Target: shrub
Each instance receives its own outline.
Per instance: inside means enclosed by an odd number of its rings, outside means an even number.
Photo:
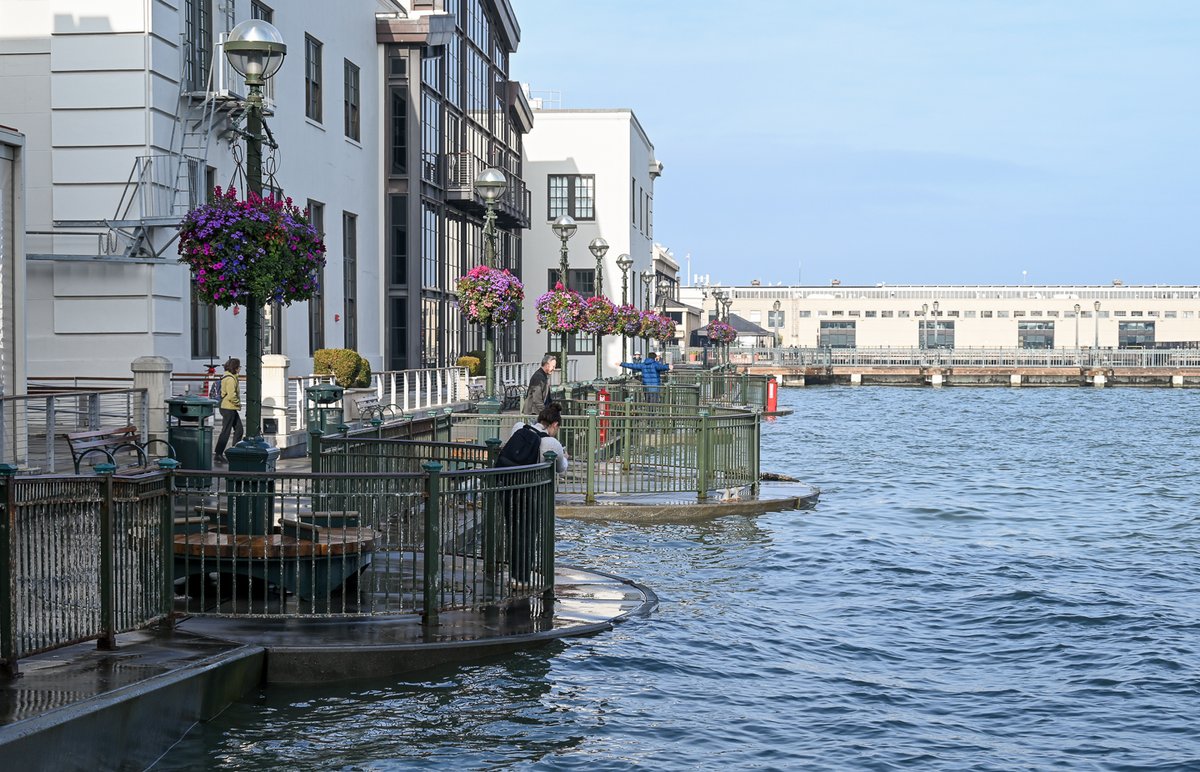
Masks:
[[[370,385],[371,375],[371,369],[368,361],[353,350],[347,349],[320,349],[314,353],[314,369],[317,374],[329,374],[333,375],[338,385],[347,388],[362,388]]]
[[[479,357],[468,355],[462,355],[456,361],[456,365],[468,368],[470,376],[478,376],[483,374],[483,359]]]

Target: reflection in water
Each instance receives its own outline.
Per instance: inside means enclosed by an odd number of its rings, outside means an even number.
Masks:
[[[672,769],[751,768],[886,769],[1200,769],[1193,710],[1200,696],[1200,603],[1200,527],[1194,471],[1200,440],[1185,417],[1195,414],[1200,390],[912,389],[866,387],[784,390],[781,399],[797,413],[763,426],[763,467],[819,485],[824,493],[816,509],[681,525],[649,526],[562,521],[559,561],[623,575],[649,585],[660,597],[659,611],[593,637],[421,677],[316,690],[269,689],[189,736],[162,768],[289,769],[446,767],[627,768]]]

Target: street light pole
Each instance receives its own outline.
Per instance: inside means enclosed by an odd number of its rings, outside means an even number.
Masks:
[[[1095,320],[1095,335],[1094,348],[1099,349],[1099,312],[1101,307],[1101,303],[1098,299],[1094,304]]]
[[[507,179],[499,169],[489,168],[479,173],[474,182],[475,191],[484,201],[486,209],[484,224],[484,263],[489,268],[496,268],[495,203],[507,188]],[[500,408],[495,389],[495,327],[489,323],[485,328],[485,397],[480,406],[480,413],[498,413]]]
[[[644,286],[644,299],[643,308],[646,312],[652,310],[651,303],[651,287],[653,280],[653,276],[647,271],[642,274],[640,278]],[[644,359],[649,350],[649,338],[646,336],[642,336],[643,344],[642,353]]]
[[[286,47],[278,30],[264,20],[247,20],[232,28],[224,45],[224,52],[232,68],[244,77],[248,92],[246,103],[246,176],[249,193],[262,196],[263,92],[264,83],[278,72],[286,55]],[[246,329],[246,423],[245,438],[227,452],[236,471],[266,471],[271,468],[280,451],[267,445],[262,436],[262,327],[264,298],[252,294],[247,298]]]
[[[927,338],[927,325],[928,303],[922,304],[920,328],[919,333],[919,344],[922,351],[926,348]]]
[[[778,330],[780,326],[780,314],[782,305],[780,299],[773,302],[772,310],[774,311],[773,324],[774,338],[773,343],[776,348],[781,347],[781,340]]]
[[[1079,336],[1079,319],[1081,308],[1081,304],[1077,303],[1074,305],[1075,319],[1075,346],[1077,353],[1080,347]]]
[[[575,233],[577,229],[577,225],[574,219],[568,215],[561,215],[552,222],[552,229],[559,238],[561,243],[560,254],[559,282],[565,290],[569,289],[568,280],[568,272],[569,258],[567,242]],[[568,333],[564,332],[560,335],[562,346],[560,355],[563,374],[563,384],[567,383],[569,379],[569,374],[567,358],[568,344]]]
[[[603,238],[597,237],[590,242],[589,248],[596,259],[596,270],[593,297],[598,297],[603,294],[603,259],[609,249],[609,245]],[[595,381],[600,382],[603,376],[602,367],[602,337],[601,333],[596,333],[594,342],[596,363]]]
[[[627,253],[623,253],[618,256],[616,262],[622,273],[622,289],[621,304],[623,306],[628,304],[628,273],[633,261]],[[628,339],[622,330],[621,340],[622,348],[622,362],[627,362],[628,343]]]
[[[938,316],[939,302],[935,301],[933,304],[933,347],[934,349],[938,348]]]

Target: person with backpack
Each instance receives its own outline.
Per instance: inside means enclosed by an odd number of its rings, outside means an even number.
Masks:
[[[222,427],[214,453],[214,460],[220,464],[226,461],[224,454],[232,432],[232,444],[237,445],[243,438],[243,427],[239,413],[241,406],[238,378],[240,367],[240,359],[231,357],[224,364],[224,372],[217,386],[219,390],[213,398],[219,400],[219,410],[222,423]]]
[[[650,352],[642,362],[626,363],[619,363],[619,367],[633,370],[641,374],[641,379],[646,395],[646,402],[658,402],[660,398],[661,373],[668,371],[670,366],[657,360],[656,352]]]
[[[540,463],[548,451],[556,454],[555,467],[557,473],[564,473],[568,467],[567,453],[557,438],[561,424],[561,406],[556,402],[543,407],[534,424],[517,423],[501,449],[495,465],[498,468],[523,466]],[[528,496],[518,489],[501,492],[499,502],[506,521],[508,540],[507,550],[510,582],[523,586],[530,582],[536,561],[539,527],[532,508],[527,506]],[[507,481],[501,480],[500,485],[505,485]]]

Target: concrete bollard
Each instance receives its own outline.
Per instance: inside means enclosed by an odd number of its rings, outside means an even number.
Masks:
[[[171,378],[173,367],[169,359],[159,356],[145,356],[135,359],[130,366],[134,376],[134,389],[146,389],[146,410],[148,425],[143,428],[150,439],[167,440],[167,407],[165,400],[171,396]]]
[[[1014,387],[1020,387],[1022,384],[1022,375],[1018,374],[1010,374],[1010,385]]]
[[[1171,376],[1171,383],[1172,387],[1179,388],[1183,387],[1184,383],[1184,376],[1176,374]]]
[[[850,381],[851,385],[862,385],[862,373],[854,373],[850,375]]]
[[[1106,386],[1106,382],[1107,380],[1105,375],[1101,373],[1098,373],[1093,376],[1093,386],[1098,388],[1102,388]]]
[[[932,386],[936,387],[940,387],[944,385],[944,376],[942,372],[938,371],[931,374],[930,378],[930,382]]]

